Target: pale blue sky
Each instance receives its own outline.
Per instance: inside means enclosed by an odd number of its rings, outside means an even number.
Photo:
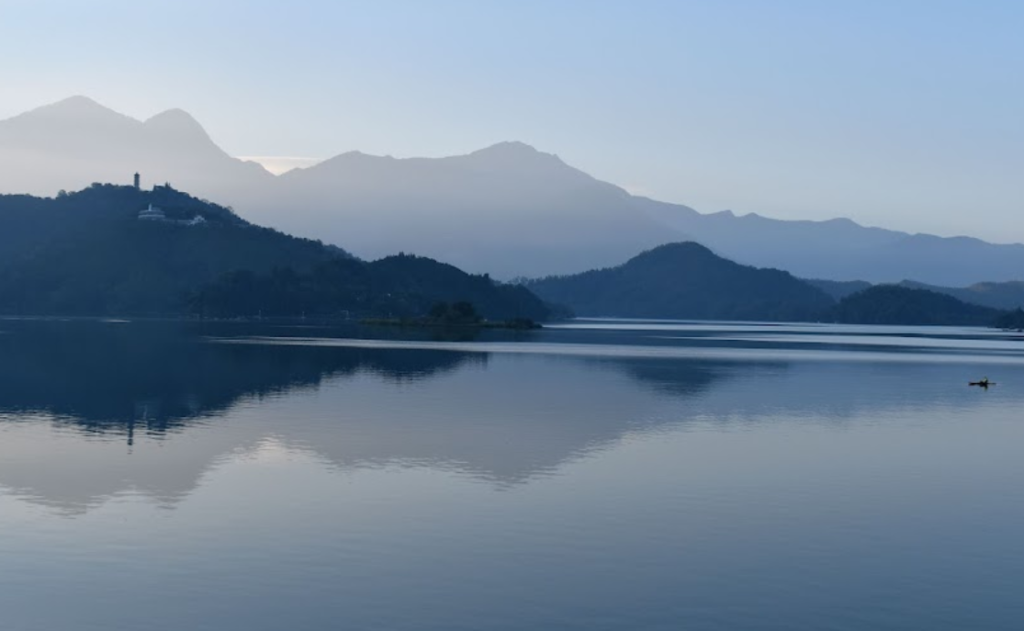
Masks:
[[[318,2],[242,1],[0,0],[0,119],[73,94],[83,94],[139,119],[175,106],[191,112],[223,148],[234,155],[328,157],[351,149],[400,156],[460,154],[502,140],[523,140],[599,177],[662,200],[689,204],[706,213],[727,208],[784,218],[851,217],[867,224],[943,234],[970,234],[1000,241],[1024,238],[1024,2],[909,0],[504,1],[377,0]]]

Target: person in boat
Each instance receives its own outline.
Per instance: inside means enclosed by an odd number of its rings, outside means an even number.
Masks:
[[[997,385],[986,377],[981,380],[972,382],[969,382],[969,386],[976,386],[981,387],[986,389],[992,385]]]

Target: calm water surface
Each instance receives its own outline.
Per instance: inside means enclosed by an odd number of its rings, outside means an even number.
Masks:
[[[0,321],[0,626],[4,631],[372,629],[390,630],[657,629],[1022,629],[1024,618],[1024,339],[981,329],[791,326],[590,320],[528,333],[406,332],[369,329],[136,322]],[[966,384],[984,375],[999,383],[987,392]]]

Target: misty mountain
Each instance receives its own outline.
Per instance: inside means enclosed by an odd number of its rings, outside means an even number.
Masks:
[[[343,251],[314,240],[298,238],[244,221],[230,210],[162,185],[148,192],[126,186],[94,185],[82,191],[50,198],[0,195],[0,313],[20,315],[176,315],[205,310],[195,308],[197,297],[210,300],[218,312],[209,314],[234,316],[319,314],[332,316],[344,310],[354,315],[424,315],[436,301],[472,301],[486,315],[496,318],[528,317],[540,319],[547,315],[547,307],[523,287],[500,285],[485,276],[471,276],[451,266],[420,257],[399,257],[368,263],[353,258]]]
[[[476,272],[488,272],[500,277],[570,272],[586,269],[599,262],[621,260],[637,252],[664,242],[671,231],[631,206],[631,197],[623,190],[593,178],[552,156],[520,143],[502,143],[467,155],[436,159],[375,157],[353,151],[309,168],[293,170],[280,176],[275,197],[293,209],[286,219],[288,228],[299,234],[322,233],[364,257],[374,258],[398,251],[425,254]],[[256,202],[245,206],[260,222],[280,221],[273,206]]]
[[[814,321],[833,304],[832,299],[822,291],[782,271],[744,266],[722,258],[697,243],[688,242],[661,246],[638,255],[620,266],[560,277],[551,277],[527,283],[527,287],[549,302],[567,305],[583,316],[736,320]]]
[[[502,278],[572,273],[615,265],[635,253],[665,243],[695,239],[718,254],[744,264],[784,269],[802,277],[844,281],[895,282],[907,278],[935,285],[958,287],[984,281],[1018,280],[1024,267],[1024,245],[996,245],[967,237],[945,238],[864,227],[844,218],[827,221],[782,221],[751,214],[739,216],[727,211],[703,215],[688,207],[635,196],[616,186],[594,179],[556,157],[520,143],[502,143],[467,155],[433,159],[377,157],[355,152],[345,153],[314,166],[275,177],[256,164],[234,159],[222,151],[192,117],[174,109],[142,122],[119,114],[82,97],[76,97],[0,122],[0,192],[53,195],[62,188],[76,189],[94,182],[127,182],[139,170],[145,182],[166,182],[234,207],[244,217],[291,233],[335,243],[368,260],[403,251],[443,260],[466,270]]]
[[[915,325],[980,326],[992,326],[1005,313],[998,310],[966,303],[948,295],[927,290],[895,285],[878,285],[850,295],[838,302],[829,312],[828,319],[837,322],[855,324]]]
[[[141,172],[145,186],[169,183],[181,190],[187,190],[202,198],[222,200],[226,205],[235,203],[232,193],[264,186],[273,181],[273,176],[256,163],[242,161],[230,156],[217,146],[198,122],[183,110],[171,109],[142,122],[115,112],[85,97],[76,96],[0,122],[0,193],[53,196],[61,189],[80,190],[95,182],[130,184],[134,173]]]

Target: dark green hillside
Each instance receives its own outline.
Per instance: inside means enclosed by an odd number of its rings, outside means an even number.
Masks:
[[[470,302],[481,316],[491,320],[518,318],[545,320],[551,315],[546,305],[523,286],[495,284],[488,276],[469,275],[452,266],[418,256],[398,255],[368,263],[347,259],[331,260],[304,274],[291,269],[276,269],[266,274],[239,272],[229,274],[204,287],[194,295],[190,306],[195,313],[215,317],[247,317],[261,315],[266,317],[313,316],[363,316],[414,317],[425,316],[437,302]]]
[[[851,295],[839,302],[829,313],[829,319],[836,322],[857,324],[987,326],[993,324],[1001,312],[994,309],[965,303],[953,297],[931,291],[894,285],[878,285]]]
[[[420,257],[397,256],[370,263],[355,260],[339,248],[251,224],[224,208],[164,186],[146,192],[127,186],[94,185],[84,190],[50,199],[21,196],[0,196],[0,314],[125,315],[294,316],[303,315],[424,316],[435,303],[469,301],[485,318],[547,318],[548,308],[534,295],[522,287],[498,285],[485,276],[471,276],[451,266]],[[143,221],[138,214],[151,205],[161,209],[163,218]]]
[[[579,315],[596,316],[736,320],[815,320],[834,303],[828,295],[783,271],[744,266],[720,257],[698,243],[687,242],[666,245],[644,252],[620,266],[563,277],[551,277],[530,282],[527,287],[549,302],[570,306]]]
[[[409,296],[413,302],[402,312],[415,314],[425,312],[436,302],[450,302],[467,301],[472,303],[479,314],[488,319],[494,320],[519,317],[540,320],[546,319],[551,315],[548,306],[532,292],[521,285],[496,284],[486,275],[470,275],[451,265],[435,261],[429,258],[409,255],[399,255],[383,258],[369,264],[371,272],[383,286],[391,287],[394,294]]]
[[[46,199],[0,195],[0,312],[11,314],[161,314],[181,312],[184,297],[198,286],[232,270],[247,269],[261,272],[285,265],[306,270],[340,255],[318,242],[297,238],[247,223],[226,209],[163,186],[148,192],[122,186],[95,185],[80,192]],[[168,221],[141,221],[137,214],[151,204],[162,209]],[[200,217],[197,226],[182,223]]]

